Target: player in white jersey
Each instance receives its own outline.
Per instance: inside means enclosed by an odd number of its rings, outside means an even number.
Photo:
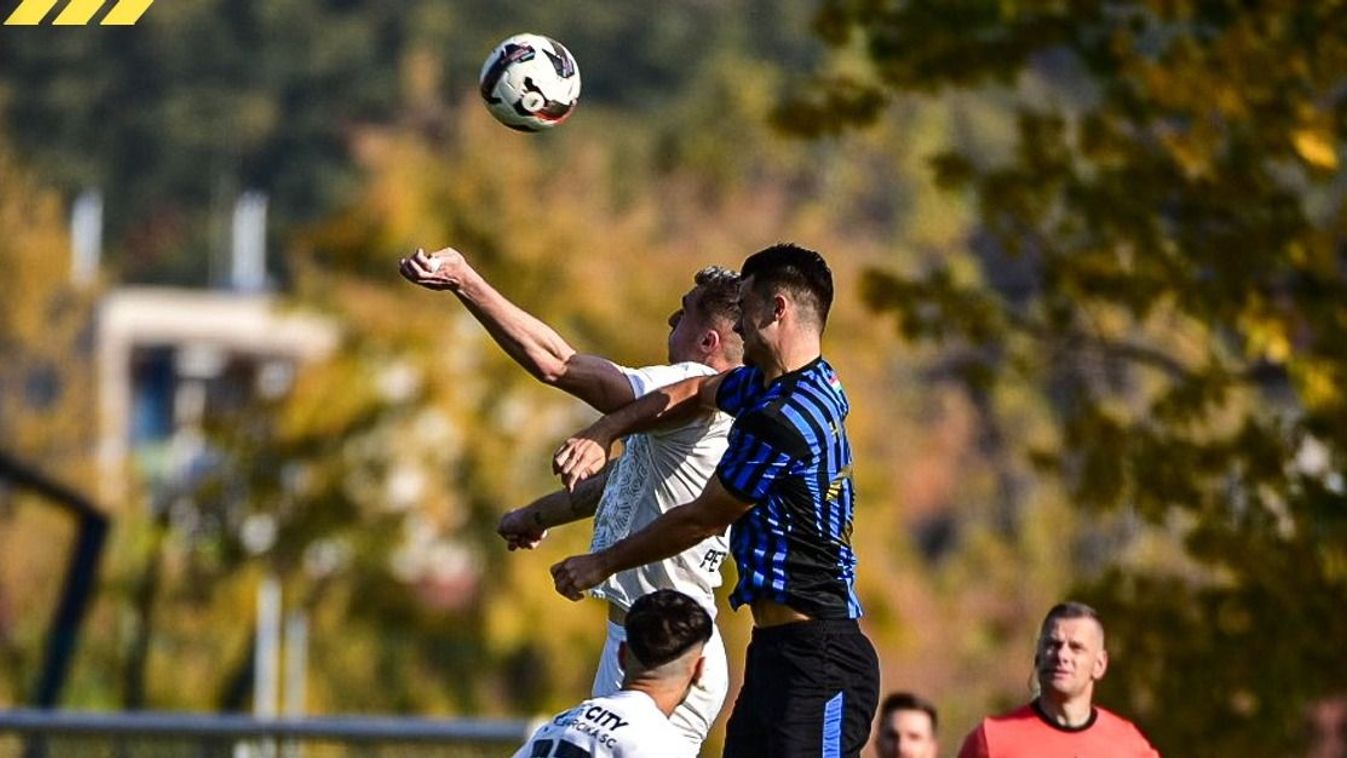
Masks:
[[[598,356],[578,353],[551,328],[506,299],[478,274],[458,251],[448,248],[429,254],[420,251],[400,262],[401,275],[424,288],[452,291],[506,353],[539,380],[570,393],[601,412],[610,412],[653,390],[695,375],[712,375],[740,365],[743,342],[733,327],[737,319],[738,275],[716,266],[701,270],[669,321],[668,364],[630,369]],[[536,547],[548,528],[594,516],[593,550],[600,550],[641,528],[669,509],[688,503],[705,487],[724,451],[731,418],[717,411],[678,426],[627,437],[624,454],[604,472],[570,493],[560,489],[503,516],[498,530],[511,549]],[[658,589],[676,589],[693,598],[714,618],[714,588],[720,585],[720,565],[729,550],[725,533],[706,540],[674,557],[617,574],[591,592],[609,603],[608,633],[592,690],[598,698],[618,691],[624,675],[618,650],[624,639],[624,617],[635,599]],[[728,690],[728,673],[721,636],[715,632],[706,646],[704,674],[671,719],[692,745],[700,746],[721,708]]]
[[[514,758],[683,758],[697,753],[668,718],[688,695],[703,672],[703,648],[715,630],[710,616],[696,600],[674,590],[661,589],[643,595],[631,604],[627,617],[628,640],[620,645],[626,672],[621,689],[611,695],[592,698],[559,714],[541,726],[515,754]]]

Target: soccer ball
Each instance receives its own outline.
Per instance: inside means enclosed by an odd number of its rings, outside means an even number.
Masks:
[[[539,131],[554,126],[567,118],[573,110],[580,94],[581,80],[576,62],[568,50],[558,42],[542,35],[519,34],[507,38],[496,47],[484,62],[479,79],[481,95],[488,109],[497,120],[514,129],[524,131]]]

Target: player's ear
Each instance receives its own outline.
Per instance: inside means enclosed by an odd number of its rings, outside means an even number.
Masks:
[[[707,354],[714,353],[720,345],[721,341],[720,334],[714,329],[708,329],[704,331],[700,344],[701,349]]]
[[[779,293],[774,295],[772,299],[773,309],[773,315],[776,320],[782,318],[785,313],[787,305],[787,298],[783,295]]]
[[[618,657],[619,662],[622,668],[625,670],[629,669],[628,660],[629,650],[626,641],[621,641],[619,644]]]
[[[697,684],[701,681],[704,671],[705,657],[703,656],[698,658],[693,667],[693,675],[691,681],[693,685]]]
[[[1091,674],[1093,680],[1097,680],[1102,679],[1107,670],[1108,664],[1108,655],[1106,650],[1101,649],[1094,663]]]

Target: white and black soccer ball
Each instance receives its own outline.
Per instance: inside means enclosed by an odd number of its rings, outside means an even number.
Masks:
[[[538,34],[517,34],[506,39],[493,50],[484,63],[479,77],[480,93],[488,109],[497,120],[510,127],[522,131],[538,131],[555,126],[568,117],[575,107],[580,93],[581,81],[577,64],[568,50],[557,41]]]

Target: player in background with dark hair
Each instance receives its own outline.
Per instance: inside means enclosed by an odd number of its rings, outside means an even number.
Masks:
[[[725,268],[708,267],[696,272],[693,285],[669,319],[668,364],[629,369],[602,357],[577,352],[554,330],[501,295],[453,248],[428,254],[421,251],[401,261],[400,272],[406,279],[427,289],[452,291],[506,353],[537,379],[579,398],[601,412],[614,410],[657,388],[693,376],[709,376],[741,364],[742,339],[732,330],[737,320],[738,274]],[[600,550],[670,510],[690,502],[702,489],[725,451],[731,418],[713,411],[628,438],[623,457],[583,487],[551,493],[503,515],[498,530],[511,549],[536,547],[548,528],[594,516],[591,550]],[[624,678],[618,650],[624,638],[625,613],[635,599],[657,589],[676,589],[698,600],[713,618],[716,611],[714,589],[721,583],[720,564],[729,551],[723,530],[665,559],[618,573],[592,591],[609,605],[606,639],[591,691],[596,697],[616,692]],[[700,746],[718,715],[728,691],[728,669],[721,637],[716,632],[706,647],[705,671],[691,695],[672,718],[692,745]]]
[[[731,545],[739,576],[730,604],[751,606],[755,626],[747,654],[744,683],[727,726],[725,756],[858,756],[868,739],[878,699],[878,659],[858,624],[861,608],[854,589],[855,557],[850,544],[854,501],[850,447],[844,424],[850,406],[835,371],[821,356],[821,339],[833,297],[832,273],[818,252],[782,243],[753,254],[743,263],[738,331],[743,336],[747,366],[713,377],[698,377],[660,389],[607,416],[563,444],[553,462],[568,487],[601,470],[616,437],[714,407],[735,416],[727,450],[714,477],[697,498],[602,551],[569,558],[552,568],[557,591],[574,600],[613,573],[673,554],[732,524]]]
[[[1084,603],[1066,602],[1054,606],[1043,620],[1034,659],[1038,696],[1028,704],[1006,714],[985,719],[965,738],[959,758],[1128,758],[1158,758],[1158,754],[1134,724],[1093,704],[1094,686],[1105,675],[1108,665],[1104,627],[1095,610]]]
[[[910,692],[894,692],[885,697],[880,707],[875,745],[877,758],[938,758],[938,714],[934,704]]]
[[[610,696],[591,698],[555,717],[540,727],[513,758],[667,758],[696,755],[696,751],[670,722],[669,717],[688,694],[703,670],[702,651],[714,628],[709,615],[696,601],[672,589],[645,594],[632,603],[627,613],[627,638],[619,647],[626,674],[621,689]]]

